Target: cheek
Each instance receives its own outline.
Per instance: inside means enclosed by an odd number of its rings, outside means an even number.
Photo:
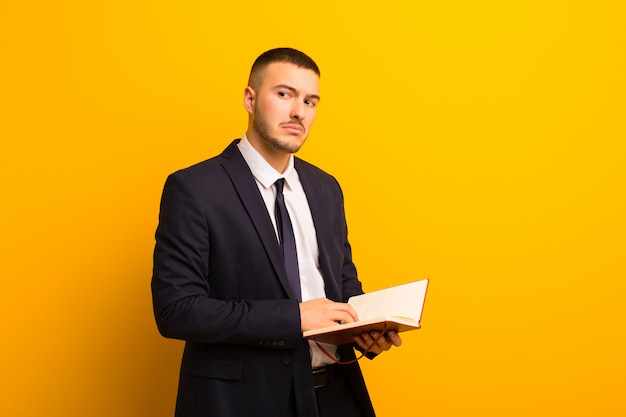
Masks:
[[[289,116],[289,106],[285,102],[277,101],[267,101],[264,106],[264,110],[266,118],[271,118],[280,119]]]

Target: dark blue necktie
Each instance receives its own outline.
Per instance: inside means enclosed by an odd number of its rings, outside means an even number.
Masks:
[[[290,218],[285,205],[283,190],[285,179],[280,177],[274,184],[276,188],[275,218],[281,247],[283,254],[283,258],[289,284],[293,293],[298,301],[301,301],[301,290],[299,274],[297,252],[295,238]]]

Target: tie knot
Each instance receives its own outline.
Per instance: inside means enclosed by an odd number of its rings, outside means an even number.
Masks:
[[[283,194],[283,190],[285,179],[283,178],[278,178],[274,184],[276,186],[277,194]]]

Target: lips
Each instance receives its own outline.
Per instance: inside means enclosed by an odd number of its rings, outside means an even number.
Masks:
[[[290,123],[286,124],[285,123],[282,127],[287,130],[296,133],[303,133],[304,131],[304,127],[298,124]]]

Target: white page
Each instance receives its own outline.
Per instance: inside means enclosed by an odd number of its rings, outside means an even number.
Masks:
[[[411,318],[419,323],[422,311],[428,283],[428,279],[421,280],[376,291],[371,292],[350,298],[348,302],[356,311],[359,317],[359,321],[363,321],[388,316],[394,316],[407,318]]]

